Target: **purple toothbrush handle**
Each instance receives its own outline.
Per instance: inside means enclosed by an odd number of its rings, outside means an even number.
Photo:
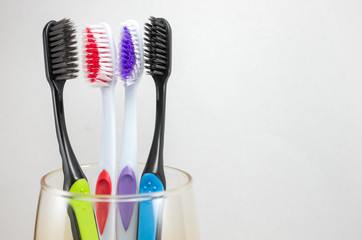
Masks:
[[[137,186],[136,177],[134,172],[130,167],[126,166],[122,171],[119,177],[118,181],[117,194],[120,195],[136,194],[137,192]],[[118,203],[118,206],[122,220],[124,228],[126,231],[128,228],[133,214],[135,203],[133,202],[120,202],[122,203]]]

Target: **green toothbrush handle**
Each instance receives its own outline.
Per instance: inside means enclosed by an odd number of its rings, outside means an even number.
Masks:
[[[90,202],[80,200],[70,199],[70,205],[72,209],[76,219],[75,219],[78,226],[78,230],[79,230],[78,234],[80,235],[80,239],[85,240],[99,240],[98,230],[93,209],[92,203]],[[86,179],[83,178],[76,181],[71,187],[69,191],[75,193],[90,194],[90,190],[89,185]]]

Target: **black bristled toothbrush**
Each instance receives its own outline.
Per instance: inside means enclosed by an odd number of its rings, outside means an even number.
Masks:
[[[77,59],[77,52],[75,30],[73,23],[68,19],[63,19],[59,21],[51,21],[46,24],[43,30],[43,41],[45,65],[46,76],[51,88],[52,94],[55,123],[57,136],[62,162],[62,167],[64,175],[63,190],[75,193],[90,194],[90,190],[88,182],[76,158],[71,146],[66,129],[63,101],[63,90],[66,81],[77,77],[78,67],[76,63]],[[70,220],[74,240],[99,240],[98,232],[92,204],[89,202],[71,199],[69,200],[68,213]]]
[[[165,123],[166,89],[168,79],[171,73],[171,43],[172,37],[170,24],[165,19],[161,18],[150,17],[150,22],[145,24],[145,67],[148,73],[154,79],[156,90],[156,119],[153,139],[150,151],[140,182],[140,193],[148,193],[162,191],[166,190],[166,181],[164,172],[163,159],[164,135]],[[140,202],[139,215],[138,240],[153,240],[161,238],[162,216],[162,205],[157,201]]]

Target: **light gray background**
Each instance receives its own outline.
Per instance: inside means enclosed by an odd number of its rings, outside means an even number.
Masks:
[[[362,161],[362,131],[361,127],[362,113],[362,40],[362,2],[357,0],[274,1],[256,0],[194,1],[147,0],[99,1],[1,0],[0,43],[1,92],[0,143],[1,152],[0,183],[0,227],[2,239],[31,239],[34,227],[40,176],[61,166],[54,126],[50,90],[44,75],[41,32],[46,22],[51,19],[72,18],[80,31],[84,23],[108,22],[116,33],[119,22],[132,17],[142,24],[150,15],[167,17],[173,28],[173,71],[168,88],[165,154],[166,164],[186,170],[193,175],[202,240],[232,239],[255,240],[362,240]],[[66,84],[65,93],[65,110],[72,144],[81,163],[98,161],[101,130],[100,90],[89,88],[82,75]],[[147,75],[139,87],[139,161],[146,160],[153,131],[155,100],[153,80]],[[117,87],[118,135],[120,139],[122,122],[123,88],[120,83]]]

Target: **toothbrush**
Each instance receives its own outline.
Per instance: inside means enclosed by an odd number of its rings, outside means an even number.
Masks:
[[[118,175],[117,195],[132,194],[136,194],[138,186],[137,179],[137,116],[136,91],[142,77],[144,64],[143,59],[143,51],[142,40],[137,22],[133,20],[129,20],[121,24],[118,60],[119,68],[119,76],[125,87],[125,101],[124,120],[122,142],[119,168]],[[136,239],[137,233],[137,226],[138,206],[133,202],[118,203],[117,220],[117,240],[132,240]]]
[[[66,128],[63,103],[63,90],[66,81],[77,77],[78,67],[76,63],[77,59],[75,28],[72,22],[68,19],[63,19],[59,21],[52,20],[45,25],[43,32],[43,41],[45,64],[46,76],[52,92],[53,106],[56,130],[60,153],[62,158],[62,167],[64,175],[63,190],[75,193],[90,194],[90,189],[85,175],[79,165],[71,146],[68,136]],[[74,239],[78,240],[82,239],[93,240],[99,239],[98,232],[93,209],[92,204],[88,202],[70,199],[68,209],[68,214],[70,218],[71,226]]]
[[[157,103],[156,104],[156,119],[154,135],[150,151],[140,182],[140,193],[148,193],[166,190],[166,181],[163,166],[163,151],[164,137],[165,115],[166,91],[167,81],[171,73],[171,42],[172,38],[170,25],[165,19],[161,18],[150,17],[150,23],[145,23],[145,60],[147,73],[151,75],[155,82]],[[152,240],[161,238],[162,216],[162,201],[154,200],[152,201],[140,202],[139,213],[138,240]]]
[[[116,189],[115,181],[116,167],[116,138],[114,92],[116,81],[116,52],[112,34],[110,27],[105,23],[86,26],[83,36],[85,69],[86,76],[91,86],[97,87],[101,88],[103,108],[103,114],[101,154],[99,165],[99,174],[96,185],[95,193],[103,195],[115,195]],[[108,202],[97,202],[95,207],[98,226],[100,234],[100,238],[106,240],[111,239],[115,239],[115,205]]]

